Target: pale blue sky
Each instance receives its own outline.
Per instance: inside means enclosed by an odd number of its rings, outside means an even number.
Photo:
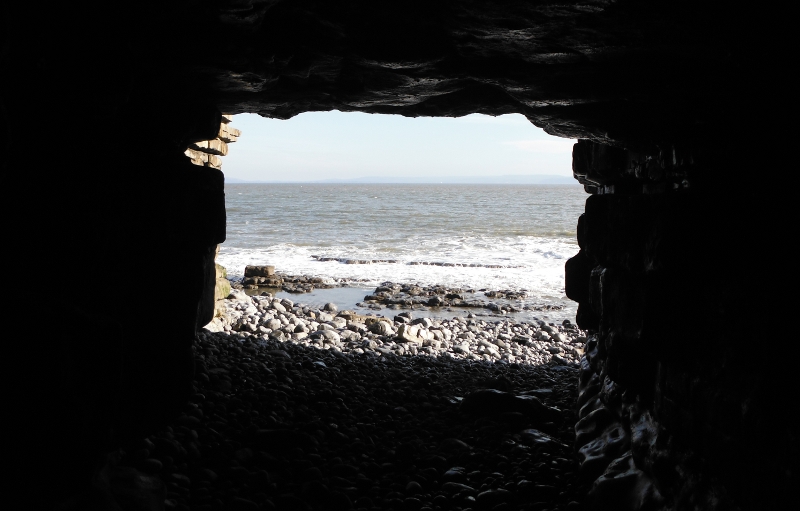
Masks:
[[[232,125],[243,132],[238,141],[229,147],[229,154],[223,160],[223,170],[227,178],[272,181],[309,181],[374,177],[419,177],[429,179],[433,177],[551,175],[571,177],[571,151],[574,140],[552,137],[533,125],[523,115],[515,114],[493,117],[475,114],[459,118],[410,118],[394,115],[333,112],[307,112],[288,120],[266,119],[253,114],[234,115]]]

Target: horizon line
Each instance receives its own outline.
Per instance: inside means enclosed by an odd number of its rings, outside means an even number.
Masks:
[[[411,176],[407,177],[397,176],[367,176],[352,178],[337,178],[298,180],[282,180],[272,179],[268,180],[246,179],[230,176],[225,176],[226,182],[237,183],[249,183],[254,184],[263,183],[276,184],[280,183],[327,184],[427,184],[535,184],[570,184],[581,185],[571,176],[567,176],[551,174],[534,174],[513,175],[445,176],[434,177],[422,176]]]

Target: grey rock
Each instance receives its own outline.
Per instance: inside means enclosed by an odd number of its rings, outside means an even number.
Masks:
[[[340,342],[341,338],[339,334],[334,330],[322,329],[324,330],[318,330],[311,335],[316,338],[321,338],[331,342]]]
[[[377,321],[373,323],[368,326],[369,331],[378,335],[382,335],[382,336],[394,334],[394,330],[391,324],[386,321]]]
[[[237,289],[233,289],[226,299],[241,302],[250,302],[251,298],[242,290]]]
[[[329,322],[337,328],[345,328],[347,324],[347,320],[344,318],[339,317],[335,317]]]
[[[412,326],[413,325],[418,325],[426,329],[431,327],[433,323],[431,319],[426,317],[424,318],[420,318],[411,321]]]
[[[469,344],[465,343],[463,344],[457,344],[452,347],[452,350],[457,353],[468,354],[470,353],[469,348]]]
[[[519,442],[532,448],[537,451],[552,453],[563,452],[567,452],[571,449],[569,446],[538,430],[534,429],[526,429],[519,433]]]
[[[464,492],[473,494],[477,492],[475,489],[467,485],[456,482],[450,481],[445,483],[441,486],[441,490],[447,493],[454,494]]]

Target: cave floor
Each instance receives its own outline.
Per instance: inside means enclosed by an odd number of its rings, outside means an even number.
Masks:
[[[120,464],[160,478],[166,485],[165,509],[218,510],[424,510],[578,510],[587,490],[573,455],[577,369],[564,366],[539,366],[457,360],[449,357],[345,355],[327,350],[275,342],[258,343],[223,333],[202,333],[195,342],[195,353],[205,353],[195,384],[196,392],[180,417],[173,424],[123,455]],[[462,400],[476,390],[488,388],[538,396],[544,404],[557,410],[546,417],[512,411],[486,403],[465,413]],[[546,434],[544,443],[531,441],[530,427]]]

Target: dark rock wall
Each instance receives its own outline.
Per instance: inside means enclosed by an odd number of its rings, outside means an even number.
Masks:
[[[220,111],[203,92],[185,86],[179,69],[170,69],[171,55],[137,55],[137,33],[157,28],[163,19],[144,8],[122,10],[90,3],[70,6],[15,6],[4,12],[0,107],[4,149],[3,168],[7,238],[15,264],[8,274],[10,304],[5,338],[12,339],[3,363],[10,375],[9,421],[15,489],[30,509],[49,509],[86,489],[108,450],[127,444],[169,421],[192,390],[193,360],[191,347],[196,331],[213,317],[216,245],[225,240],[225,208],[222,172],[213,168],[193,166],[184,153],[189,143],[216,138],[220,128]]]
[[[567,293],[581,303],[579,321],[594,330],[582,376],[580,442],[587,478],[600,477],[594,494],[598,505],[637,507],[747,507],[757,509],[782,502],[786,489],[796,484],[797,429],[791,413],[797,386],[792,379],[797,356],[786,297],[795,293],[792,250],[781,243],[793,233],[792,67],[786,54],[794,32],[783,25],[792,18],[778,8],[689,1],[600,1],[580,2],[456,0],[395,3],[318,0],[189,0],[153,3],[16,3],[4,11],[0,65],[0,119],[6,199],[6,238],[18,263],[10,272],[9,349],[4,360],[15,376],[10,409],[21,493],[31,496],[31,509],[65,499],[88,481],[104,452],[164,423],[191,389],[190,343],[195,331],[213,314],[214,246],[224,240],[224,178],[218,170],[193,166],[183,154],[190,144],[217,136],[221,111],[285,118],[307,111],[333,109],[418,116],[521,113],[552,134],[583,139],[574,150],[574,173],[592,195],[580,223],[581,254],[567,264]],[[33,284],[47,281],[65,286],[54,294]]]
[[[744,195],[719,184],[716,174],[732,168],[731,148],[709,160],[671,149],[649,156],[581,141],[573,149],[574,174],[593,192],[578,223],[580,252],[566,264],[567,295],[579,302],[578,325],[593,330],[582,362],[576,447],[585,477],[595,480],[591,494],[595,507],[619,509],[782,509],[790,503],[790,488],[796,483],[798,430],[782,404],[792,399],[792,371],[798,348],[770,326],[783,306],[772,269],[776,254],[761,250],[776,244],[771,231],[763,225],[774,211],[756,187]]]

